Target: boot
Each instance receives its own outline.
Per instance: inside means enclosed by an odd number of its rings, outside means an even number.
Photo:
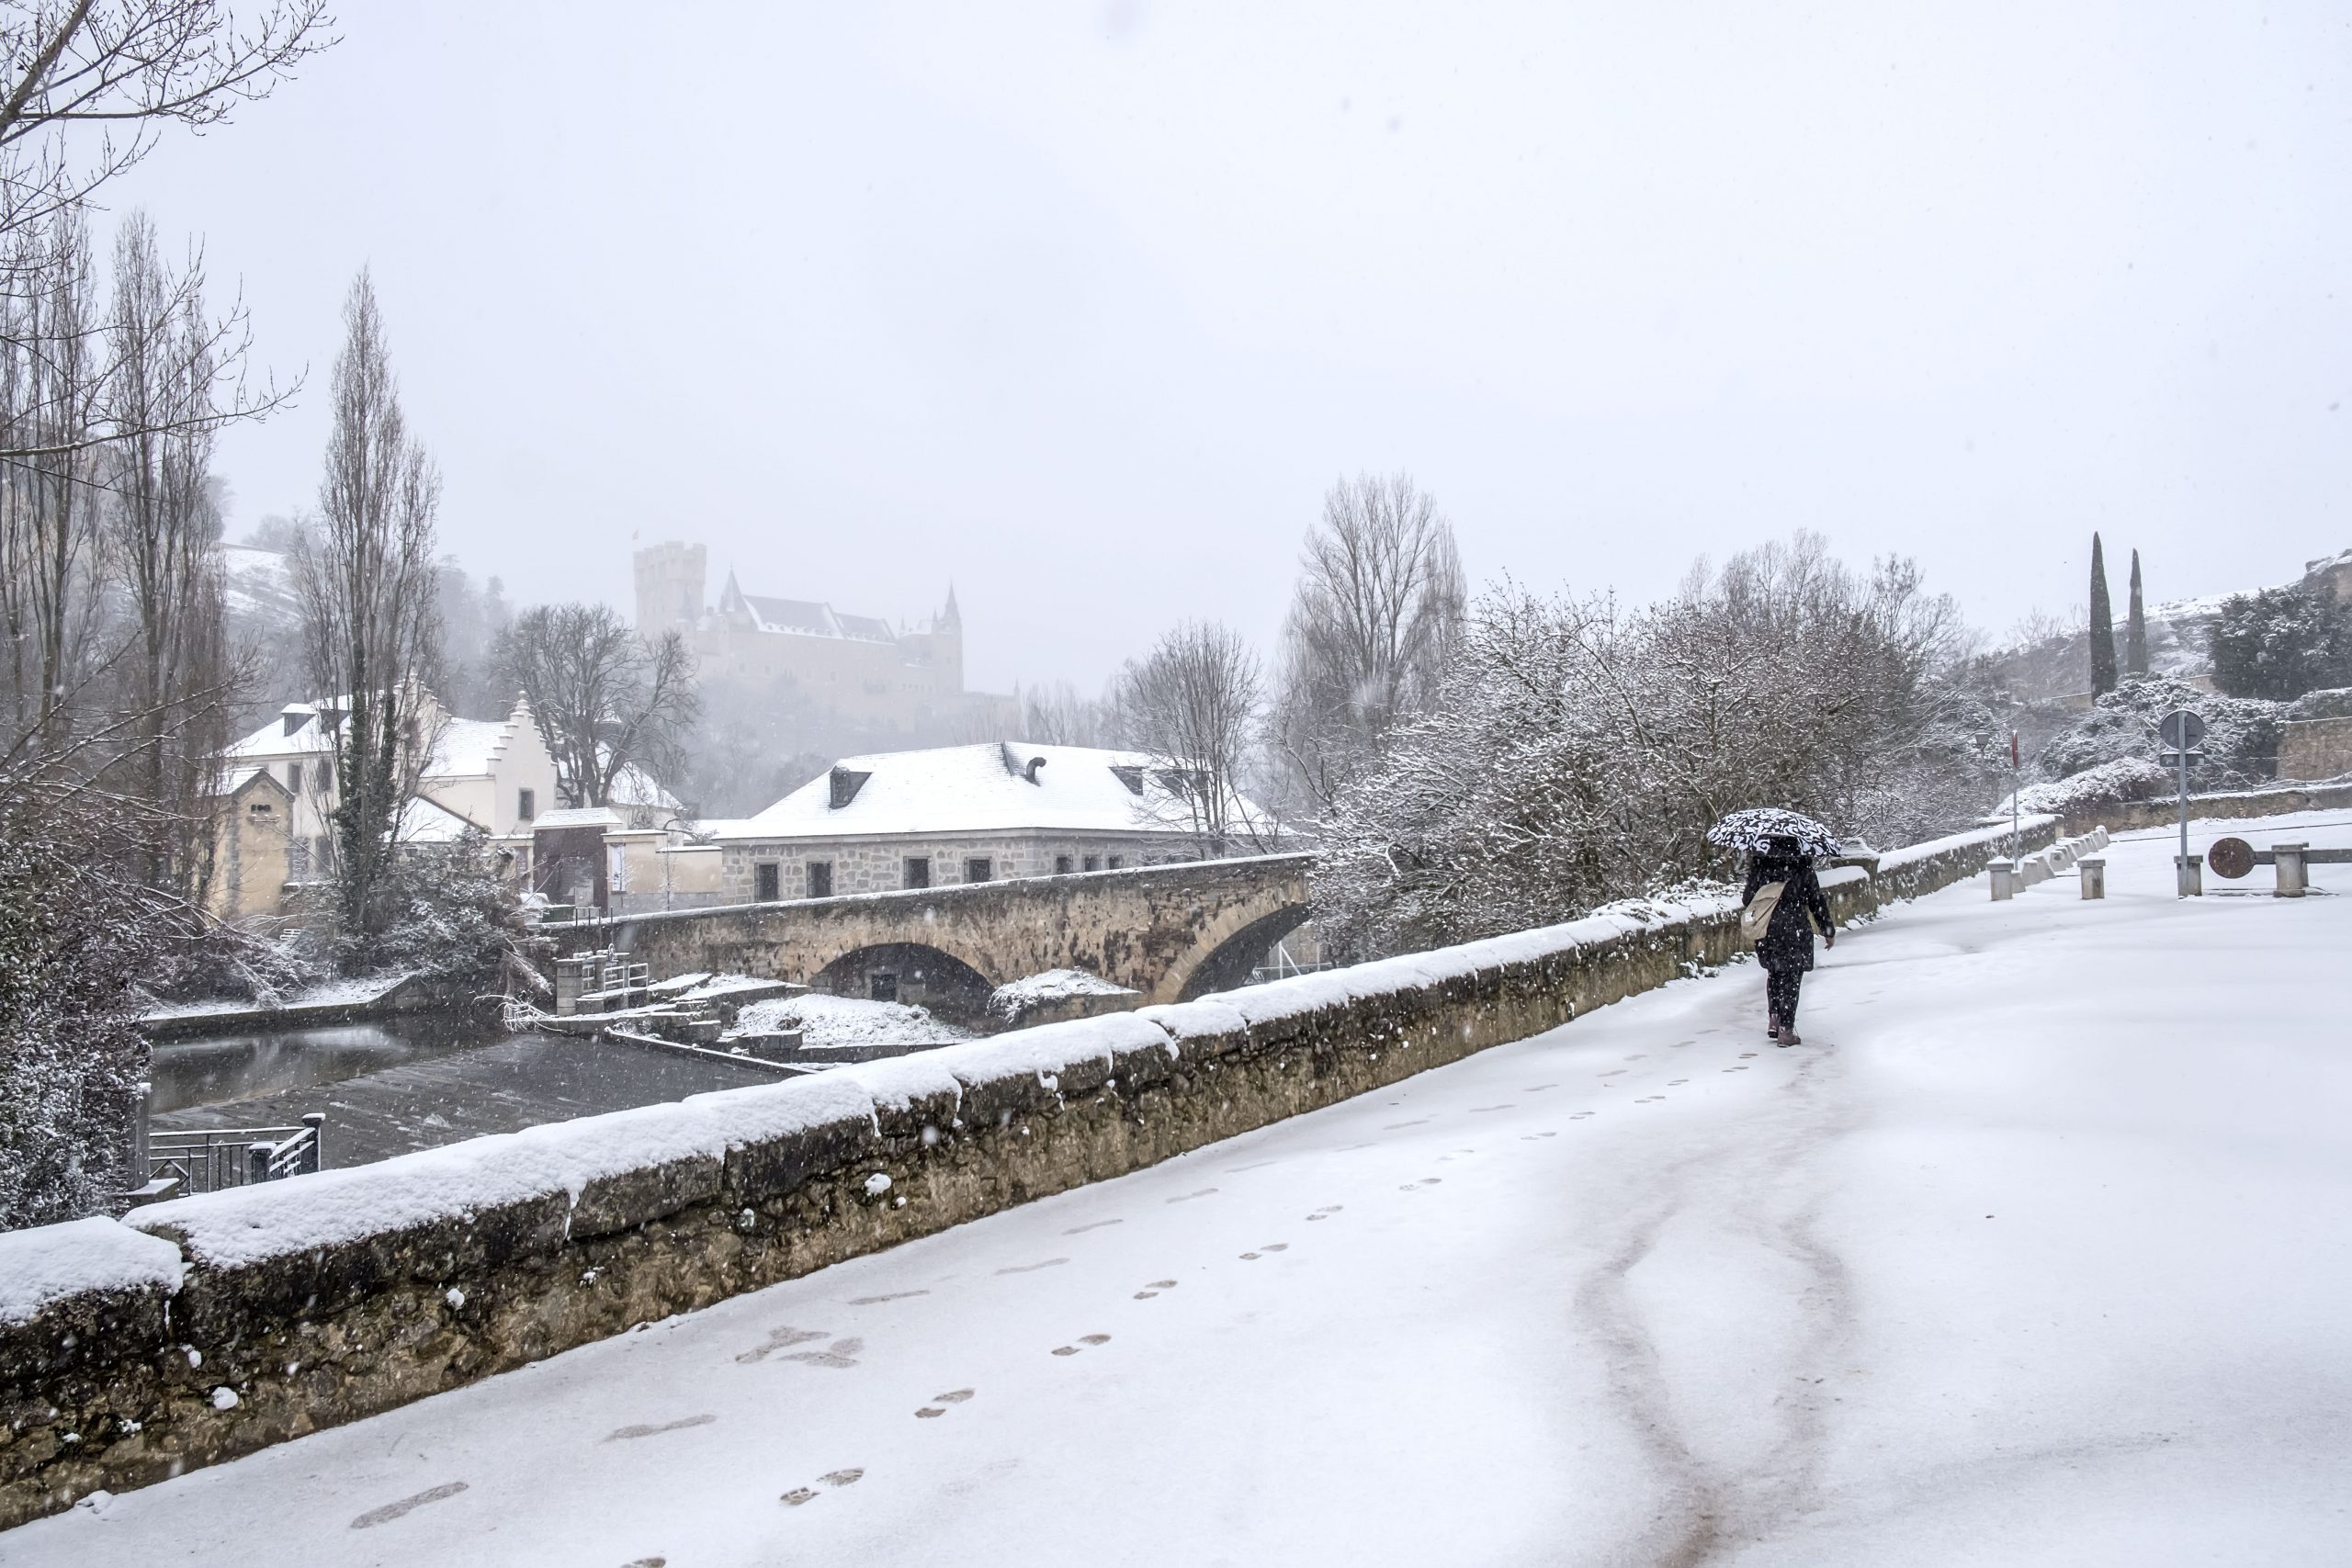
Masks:
[[[1792,1021],[1781,1025],[1777,1037],[1778,1043],[1782,1048],[1802,1044],[1802,1038],[1797,1032]]]
[[[1781,1039],[1783,1026],[1777,1014],[1768,1015],[1768,1038],[1776,1041]]]

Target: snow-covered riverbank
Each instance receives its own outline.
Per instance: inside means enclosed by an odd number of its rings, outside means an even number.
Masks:
[[[2109,898],[2086,904],[2064,877],[1996,906],[1979,879],[1891,912],[1828,953],[1805,989],[1804,1048],[1777,1051],[1760,1034],[1760,976],[1747,964],[1649,994],[1374,1095],[425,1401],[0,1537],[10,1562],[223,1562],[293,1540],[326,1568],[378,1562],[971,1563],[2131,1564],[2339,1562],[2352,1380],[2352,1190],[2343,1156],[2352,870],[2323,869],[2324,898],[2272,900],[2262,874],[2191,903],[2170,897],[2169,843],[2157,837],[2109,848]],[[2336,817],[2249,823],[2248,838],[2352,844]]]

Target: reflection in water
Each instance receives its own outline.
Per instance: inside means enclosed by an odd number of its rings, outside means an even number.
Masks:
[[[495,1024],[464,1017],[418,1016],[327,1027],[258,1032],[160,1043],[153,1049],[153,1111],[160,1112],[332,1083],[504,1039],[505,1032]]]

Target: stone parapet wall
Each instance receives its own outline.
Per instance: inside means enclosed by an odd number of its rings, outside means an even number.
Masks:
[[[1069,857],[1073,874],[1091,856],[1101,870],[1114,859],[1128,866],[1192,858],[1186,841],[1165,835],[1050,833],[1039,832],[959,835],[923,839],[889,836],[818,840],[729,840],[722,846],[721,881],[727,899],[744,904],[755,898],[757,865],[769,863],[778,867],[778,896],[786,901],[806,897],[811,862],[830,864],[835,896],[904,890],[904,861],[926,859],[933,888],[965,884],[967,861],[980,857],[990,862],[988,882],[1057,874],[1057,858]]]
[[[2352,807],[2352,782],[2326,784],[2287,784],[2253,791],[2191,795],[2189,801],[2191,819],[2227,820]],[[2103,824],[2115,832],[2173,825],[2179,819],[2177,797],[2151,801],[2088,807],[2065,814],[2061,829],[2071,835],[2095,825]]]
[[[1736,905],[1719,898],[1689,905],[1625,904],[1577,922],[761,1086],[469,1142],[370,1166],[193,1198],[136,1212],[128,1224],[100,1219],[0,1235],[0,1529],[58,1509],[94,1490],[131,1488],[453,1388],[594,1340],[1071,1188],[1112,1178],[1567,1022],[1585,1012],[1730,959],[1739,949]],[[1840,922],[1975,874],[2008,840],[1990,829],[1825,873],[1824,888]],[[2054,823],[2030,818],[2027,842],[2049,842]]]

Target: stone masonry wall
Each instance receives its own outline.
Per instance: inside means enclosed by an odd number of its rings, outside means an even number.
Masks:
[[[1732,957],[1738,947],[1736,907],[1721,899],[1699,906],[1630,905],[1562,926],[772,1084],[482,1139],[370,1166],[198,1197],[135,1212],[128,1225],[98,1219],[0,1235],[0,1529],[65,1506],[92,1490],[132,1488],[450,1389],[577,1346],[1086,1183],[1106,1179],[1566,1022],[1585,1012]],[[1990,830],[1887,855],[1876,870],[1833,869],[1823,883],[1841,923],[1887,902],[1973,874],[2006,841]],[[2028,845],[2049,842],[2054,824],[2029,818]]]
[[[2252,791],[2190,795],[2191,819],[2227,819],[2291,814],[2309,810],[2352,807],[2352,784],[2283,785]],[[2096,822],[2118,831],[2168,826],[2177,822],[2178,807],[2177,797],[2128,804],[2107,804],[2067,814],[2062,830],[2075,834]]]
[[[767,863],[778,866],[778,897],[790,901],[808,897],[808,867],[813,861],[831,864],[834,896],[903,890],[905,860],[921,858],[930,862],[932,887],[965,884],[967,862],[978,857],[990,861],[989,881],[1057,874],[1057,858],[1069,858],[1071,872],[1136,866],[1186,857],[1170,840],[1136,834],[1102,835],[1012,833],[948,837],[922,840],[890,838],[727,843],[722,849],[722,884],[729,902],[751,902],[756,896],[756,866]]]

